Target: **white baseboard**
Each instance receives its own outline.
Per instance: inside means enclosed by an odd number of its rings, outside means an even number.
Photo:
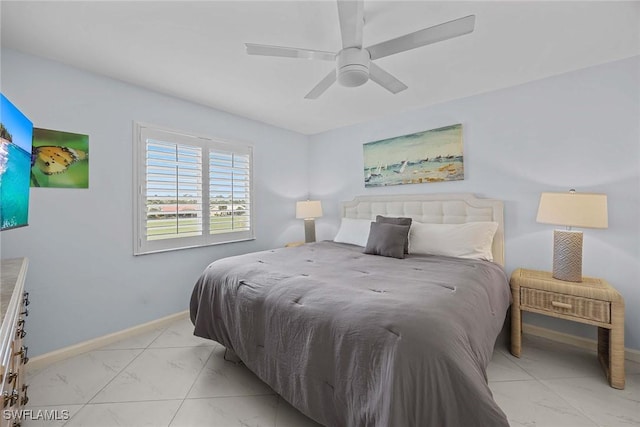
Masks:
[[[594,351],[597,351],[597,341],[568,334],[533,325],[529,324],[523,322],[522,327],[524,333],[548,339],[554,341],[559,342]],[[631,349],[625,348],[625,359],[635,362],[640,363],[640,351]]]
[[[31,358],[25,367],[27,371],[39,369],[61,360],[103,347],[124,339],[162,327],[189,316],[189,310],[181,312],[123,330],[96,338]],[[597,341],[568,334],[529,324],[523,322],[523,332],[532,335],[594,351],[597,351]],[[625,359],[640,363],[640,351],[626,348],[625,353]]]
[[[47,366],[53,363],[90,351],[103,347],[124,339],[162,327],[189,316],[189,310],[181,312],[123,330],[99,337],[60,349],[31,358],[25,367],[26,371],[33,371]]]

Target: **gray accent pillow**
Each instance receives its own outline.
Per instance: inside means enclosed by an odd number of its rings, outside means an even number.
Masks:
[[[404,225],[411,226],[412,222],[412,218],[404,217],[387,217],[380,215],[376,215],[376,222],[382,223],[386,223],[400,225]],[[404,248],[404,253],[407,254],[409,253],[408,242],[407,238],[407,242]]]
[[[364,252],[366,254],[378,255],[397,258],[401,259],[405,257],[404,248],[408,240],[408,235],[410,226],[406,225],[401,225],[379,222],[371,222],[369,237]]]

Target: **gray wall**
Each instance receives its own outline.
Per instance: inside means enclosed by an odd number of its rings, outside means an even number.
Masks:
[[[310,178],[310,193],[323,201],[325,216],[317,221],[318,239],[332,239],[339,225],[339,203],[361,194],[468,192],[505,201],[506,268],[508,273],[519,267],[547,270],[551,268],[553,226],[535,223],[540,192],[546,191],[567,191],[570,187],[582,192],[599,192],[608,194],[609,228],[602,230],[584,229],[583,275],[605,278],[621,292],[626,302],[626,347],[640,350],[640,264],[640,129],[640,56],[532,82],[523,85],[416,110],[380,120],[331,131],[311,137],[310,157],[313,167]],[[464,137],[465,181],[364,189],[362,143],[439,127],[462,122]],[[526,313],[524,321],[595,339],[595,328]]]
[[[31,355],[36,355],[185,310],[196,278],[206,265],[217,258],[280,246],[289,241],[303,239],[303,223],[295,218],[295,201],[307,197],[307,140],[305,136],[152,92],[43,59],[9,50],[2,50],[2,92],[39,127],[89,135],[90,166],[89,189],[31,188],[29,227],[3,232],[1,236],[2,258],[28,256],[30,263],[26,286],[31,295],[27,342]],[[252,241],[134,257],[132,238],[132,120],[141,121],[231,140],[240,140],[254,145],[256,240]]]

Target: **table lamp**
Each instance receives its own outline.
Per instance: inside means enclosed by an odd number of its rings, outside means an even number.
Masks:
[[[316,242],[315,227],[315,223],[314,219],[322,216],[322,207],[320,201],[312,201],[309,200],[305,201],[298,201],[296,204],[296,219],[304,219],[305,227],[305,243]]]
[[[582,257],[583,235],[581,231],[572,230],[571,227],[592,228],[608,228],[607,199],[606,194],[584,193],[578,193],[573,189],[566,193],[541,193],[539,207],[537,215],[537,222],[558,225],[567,226],[567,230],[554,230],[553,269],[553,278],[565,281],[582,282]]]

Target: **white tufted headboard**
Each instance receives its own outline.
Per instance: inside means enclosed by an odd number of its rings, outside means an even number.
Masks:
[[[410,217],[416,221],[424,223],[459,223],[485,221],[498,222],[498,228],[494,237],[492,248],[494,262],[504,266],[504,233],[503,202],[495,199],[481,199],[470,193],[443,193],[441,194],[402,195],[390,195],[358,196],[352,201],[342,203],[342,217],[360,219],[368,219],[375,220],[377,215]]]

